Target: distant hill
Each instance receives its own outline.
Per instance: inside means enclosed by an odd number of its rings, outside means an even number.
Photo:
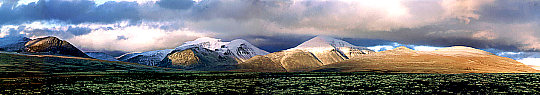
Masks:
[[[23,52],[24,50],[24,46],[27,42],[31,40],[32,39],[30,39],[26,37],[7,37],[3,38],[0,38],[0,51],[17,52]]]
[[[497,56],[481,50],[468,47],[458,46],[445,48],[434,51],[415,51],[402,46],[395,49],[374,53],[332,64],[313,69],[315,71],[328,71],[351,72],[382,72],[405,73],[508,73],[539,72],[539,71],[521,63],[509,58]]]
[[[110,61],[94,59],[89,58],[73,57],[62,56],[50,55],[26,55],[12,54],[0,53],[0,66],[2,66],[2,74],[25,75],[31,75],[36,74],[36,76],[47,74],[55,73],[82,72],[92,73],[93,72],[97,73],[104,72],[149,72],[170,71],[173,69],[169,69],[147,66],[133,63],[114,61]]]
[[[113,61],[120,61],[118,60],[112,56],[103,52],[85,52],[85,55],[86,53],[89,57],[98,59],[102,60]]]
[[[400,47],[390,50],[378,52],[374,52],[365,48],[352,45],[344,41],[323,36],[318,36],[301,44],[294,48],[278,52],[271,53],[267,55],[256,56],[238,65],[239,69],[233,71],[262,72],[296,72],[300,71],[335,72],[376,72],[399,73],[513,73],[540,72],[528,66],[507,57],[501,57],[485,51],[469,47],[461,46],[457,46],[439,49],[434,51],[417,51],[404,47]]]

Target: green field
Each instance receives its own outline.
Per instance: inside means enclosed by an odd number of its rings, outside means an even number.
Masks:
[[[245,73],[223,72],[172,72],[170,73],[125,73],[93,74],[54,74],[49,76],[41,77],[3,78],[1,80],[0,93],[9,94],[31,94],[39,93],[62,94],[78,93],[97,94],[540,94],[540,74],[386,74],[364,73]]]
[[[14,94],[540,94],[540,74],[395,74],[319,72],[278,73],[257,73],[235,72],[185,72],[172,69],[158,68],[129,63],[82,59],[75,59],[52,57],[40,57],[5,54],[0,54],[0,94],[5,94],[9,95]]]

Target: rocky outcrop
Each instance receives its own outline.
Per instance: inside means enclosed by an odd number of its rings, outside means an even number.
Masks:
[[[200,60],[197,56],[193,50],[189,49],[187,50],[185,50],[172,53],[169,55],[164,59],[166,63],[170,63],[172,65],[187,66],[199,64]]]
[[[70,56],[81,57],[85,57],[90,58],[90,57],[72,45],[68,42],[63,40],[61,40],[55,37],[45,37],[43,38],[38,38],[27,42],[24,46],[24,52],[42,54],[62,55]]]

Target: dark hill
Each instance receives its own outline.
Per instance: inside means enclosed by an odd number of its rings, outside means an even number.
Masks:
[[[65,55],[70,56],[81,57],[90,58],[90,57],[68,42],[63,40],[57,39],[59,38],[49,36],[49,37],[40,38],[29,41],[24,45],[24,51],[30,53],[44,54],[59,55]]]

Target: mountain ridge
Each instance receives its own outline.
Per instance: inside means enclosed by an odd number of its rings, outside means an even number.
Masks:
[[[150,51],[139,53],[126,54],[118,58],[121,61],[138,63],[153,66],[165,66],[177,68],[198,68],[194,65],[200,66],[200,64],[195,63],[205,63],[204,65],[207,67],[211,65],[233,65],[246,60],[257,55],[265,55],[269,53],[256,47],[244,40],[240,39],[236,39],[229,42],[223,42],[219,39],[206,37],[202,37],[192,41],[188,41],[174,49],[170,49]],[[183,65],[174,65],[176,64],[185,64]]]
[[[347,42],[329,37],[323,36],[317,36],[293,48],[281,51],[268,54],[261,57],[252,58],[245,62],[239,64],[242,70],[251,71],[257,71],[256,69],[260,68],[264,68],[265,64],[271,64],[278,65],[282,67],[287,71],[303,71],[308,69],[322,66],[345,60],[363,55],[375,52],[364,47],[355,46]]]
[[[254,46],[245,40],[240,39],[236,39],[229,42],[223,42],[219,39],[206,37],[187,42],[173,49],[168,49],[151,51],[136,53],[128,53],[121,56],[116,59],[104,53],[96,52],[90,52],[84,53],[68,42],[54,37],[47,37],[28,40],[24,38],[13,38],[11,43],[1,43],[0,48],[8,46],[14,50],[20,49],[23,53],[34,54],[48,54],[66,56],[64,55],[85,58],[93,58],[102,60],[117,61],[136,63],[148,66],[154,66],[170,68],[175,68],[190,71],[232,71],[255,72],[288,72],[311,71],[328,71],[351,72],[381,72],[404,73],[508,73],[531,72],[540,72],[533,68],[510,58],[502,57],[496,55],[492,53],[470,47],[462,46],[455,46],[439,49],[432,51],[418,51],[405,47],[399,47],[389,50],[379,52],[375,52],[363,47],[355,46],[345,41],[324,36],[317,36],[293,48],[277,52],[269,53]]]
[[[409,49],[405,47],[397,48],[390,50],[378,52],[372,54],[364,55],[360,58],[355,58],[339,62],[322,67],[311,69],[314,71],[328,71],[351,72],[382,72],[405,73],[521,73],[526,72],[531,73],[540,72],[540,71],[517,61],[512,59],[491,54],[487,54],[481,53],[482,50],[461,46],[454,47],[450,47],[439,50],[431,51],[417,51]]]

